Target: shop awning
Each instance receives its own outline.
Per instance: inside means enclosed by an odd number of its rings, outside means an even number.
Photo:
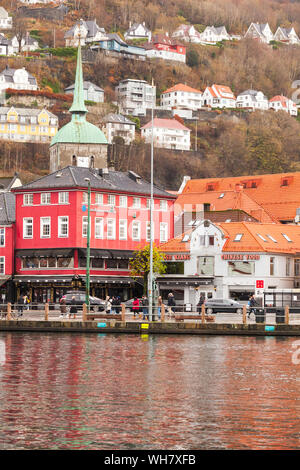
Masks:
[[[30,282],[45,283],[49,283],[58,282],[56,283],[65,282],[71,282],[73,278],[73,276],[66,276],[68,275],[62,276],[37,276],[31,275],[33,276],[27,275],[23,275],[25,276],[19,275],[21,276],[14,276],[14,281],[17,282]]]
[[[183,287],[186,286],[197,286],[212,285],[213,283],[214,277],[190,277],[186,276],[178,277],[173,277],[169,276],[171,277],[160,277],[156,278],[156,280],[160,287],[167,286],[172,286],[179,285]]]
[[[7,282],[7,280],[11,279],[12,276],[7,275],[5,276],[1,276],[0,279],[0,287]]]
[[[136,281],[132,278],[124,276],[123,277],[119,276],[91,276],[90,281],[91,283],[100,284],[134,284]]]
[[[91,248],[90,251],[90,257],[98,258],[117,259],[128,259],[132,257],[133,255],[133,251],[117,250],[103,250]],[[79,247],[78,252],[79,257],[84,258],[86,257],[87,253],[87,249],[85,248],[80,248]]]
[[[20,250],[16,250],[16,256],[19,257],[58,257],[62,256],[63,257],[69,257],[73,256],[73,249],[65,248],[58,248],[56,249],[34,249]]]

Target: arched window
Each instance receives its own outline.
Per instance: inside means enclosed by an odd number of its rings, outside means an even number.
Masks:
[[[77,166],[77,160],[76,155],[73,155],[72,160],[72,166]]]
[[[93,168],[94,168],[94,156],[92,155],[90,159],[90,167]]]

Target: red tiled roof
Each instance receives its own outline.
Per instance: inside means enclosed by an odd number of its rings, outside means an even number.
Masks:
[[[287,107],[289,99],[286,97],[282,95],[277,95],[275,96],[268,101],[271,102],[279,102],[281,103],[283,107]],[[292,102],[292,103],[289,104],[296,107],[296,104]]]
[[[198,93],[202,94],[201,90],[195,89],[191,87],[181,83],[178,84],[168,89],[161,94],[163,94],[172,92],[176,91],[189,92]]]
[[[154,127],[170,129],[185,130],[190,131],[190,130],[178,121],[175,119],[168,119],[154,118],[153,123]],[[140,129],[147,129],[152,127],[152,121],[150,121],[145,125]]]

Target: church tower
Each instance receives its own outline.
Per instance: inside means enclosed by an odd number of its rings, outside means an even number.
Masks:
[[[96,168],[108,168],[108,143],[106,138],[102,131],[96,126],[88,122],[86,119],[87,110],[84,101],[83,78],[81,51],[80,44],[78,50],[76,76],[74,93],[72,106],[69,111],[72,115],[71,121],[60,129],[53,138],[50,145],[50,173],[69,165]]]

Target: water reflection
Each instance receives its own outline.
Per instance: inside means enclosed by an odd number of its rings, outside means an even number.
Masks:
[[[257,337],[206,337],[162,335],[118,335],[0,333],[0,449],[260,449],[299,449],[300,434],[299,423],[300,406],[299,399],[299,367],[292,364],[291,357],[293,338]]]

